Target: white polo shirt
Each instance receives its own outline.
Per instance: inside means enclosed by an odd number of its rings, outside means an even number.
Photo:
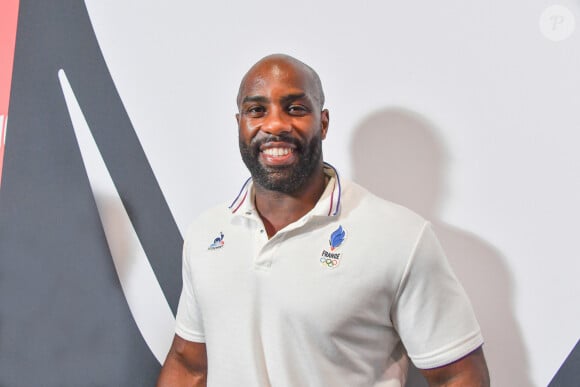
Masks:
[[[176,334],[187,340],[206,343],[208,358],[208,386],[403,386],[406,375],[407,355],[418,368],[433,368],[455,361],[479,347],[483,342],[479,327],[464,291],[456,279],[428,222],[409,210],[378,198],[356,184],[339,179],[334,169],[326,164],[325,171],[331,178],[317,205],[305,216],[281,230],[269,240],[254,206],[254,193],[251,181],[247,181],[232,206],[214,208],[201,215],[189,229],[185,238],[183,264],[183,288],[177,314]]]

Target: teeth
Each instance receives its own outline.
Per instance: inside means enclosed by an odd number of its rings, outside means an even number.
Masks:
[[[263,151],[264,154],[275,157],[284,156],[292,152],[290,148],[268,148]]]

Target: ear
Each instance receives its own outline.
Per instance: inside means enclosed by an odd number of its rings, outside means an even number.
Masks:
[[[239,128],[240,120],[240,114],[238,113],[237,114],[236,112],[235,117]]]
[[[329,125],[329,113],[328,109],[324,109],[321,113],[321,138],[324,140],[326,137]]]

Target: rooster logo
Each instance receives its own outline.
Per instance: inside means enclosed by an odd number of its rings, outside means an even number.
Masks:
[[[225,235],[221,232],[220,231],[220,236],[214,239],[214,240],[210,245],[208,248],[208,250],[212,250],[222,248],[224,245],[224,240],[223,242],[224,236]]]

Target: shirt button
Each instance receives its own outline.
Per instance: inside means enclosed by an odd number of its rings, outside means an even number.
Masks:
[[[264,233],[266,231],[264,229],[260,229],[260,233]]]

